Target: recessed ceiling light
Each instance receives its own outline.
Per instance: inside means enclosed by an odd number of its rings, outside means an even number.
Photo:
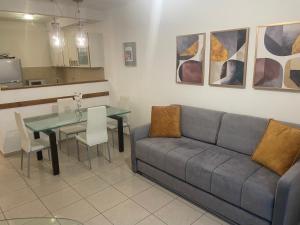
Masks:
[[[26,20],[33,20],[34,18],[35,17],[31,14],[24,14],[23,19]]]

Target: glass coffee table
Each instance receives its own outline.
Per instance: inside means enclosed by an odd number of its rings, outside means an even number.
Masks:
[[[83,225],[83,224],[77,221],[69,219],[61,218],[54,218],[48,217],[50,218],[42,217],[44,218],[40,217],[41,218],[35,217],[37,218],[22,218],[14,219],[0,220],[0,225]]]

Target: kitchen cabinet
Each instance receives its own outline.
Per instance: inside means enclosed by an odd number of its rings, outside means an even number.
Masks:
[[[60,49],[52,49],[51,54],[52,62],[53,66],[76,67],[85,68],[89,68],[104,67],[104,55],[103,38],[101,34],[95,33],[90,33],[92,32],[87,33],[88,39],[88,43],[89,43],[87,48],[77,48],[75,40],[76,30],[65,30],[64,35],[65,45]]]

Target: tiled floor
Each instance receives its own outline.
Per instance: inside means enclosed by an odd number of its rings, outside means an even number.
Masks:
[[[50,216],[54,216],[75,219],[86,225],[158,225],[223,225],[227,224],[214,216],[139,175],[131,172],[130,167],[130,151],[128,138],[126,138],[126,148],[124,153],[119,153],[117,149],[112,149],[112,164],[108,163],[101,154],[98,158],[95,150],[92,155],[92,170],[88,170],[86,165],[76,160],[74,143],[70,145],[71,155],[66,154],[66,144],[59,154],[61,173],[58,177],[51,174],[51,162],[46,159],[42,161],[37,161],[34,155],[31,161],[31,178],[27,178],[20,169],[20,158],[19,154],[5,158],[0,155],[0,219],[7,218],[16,218]],[[85,161],[85,151],[81,148],[81,159]]]

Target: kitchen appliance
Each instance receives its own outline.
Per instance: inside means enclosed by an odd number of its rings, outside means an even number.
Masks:
[[[45,80],[27,80],[26,83],[27,85],[32,86],[37,86],[46,84]]]
[[[21,64],[20,59],[12,58],[14,59],[9,58],[7,59],[0,59],[0,82],[1,84],[18,83],[22,82],[22,75]]]

